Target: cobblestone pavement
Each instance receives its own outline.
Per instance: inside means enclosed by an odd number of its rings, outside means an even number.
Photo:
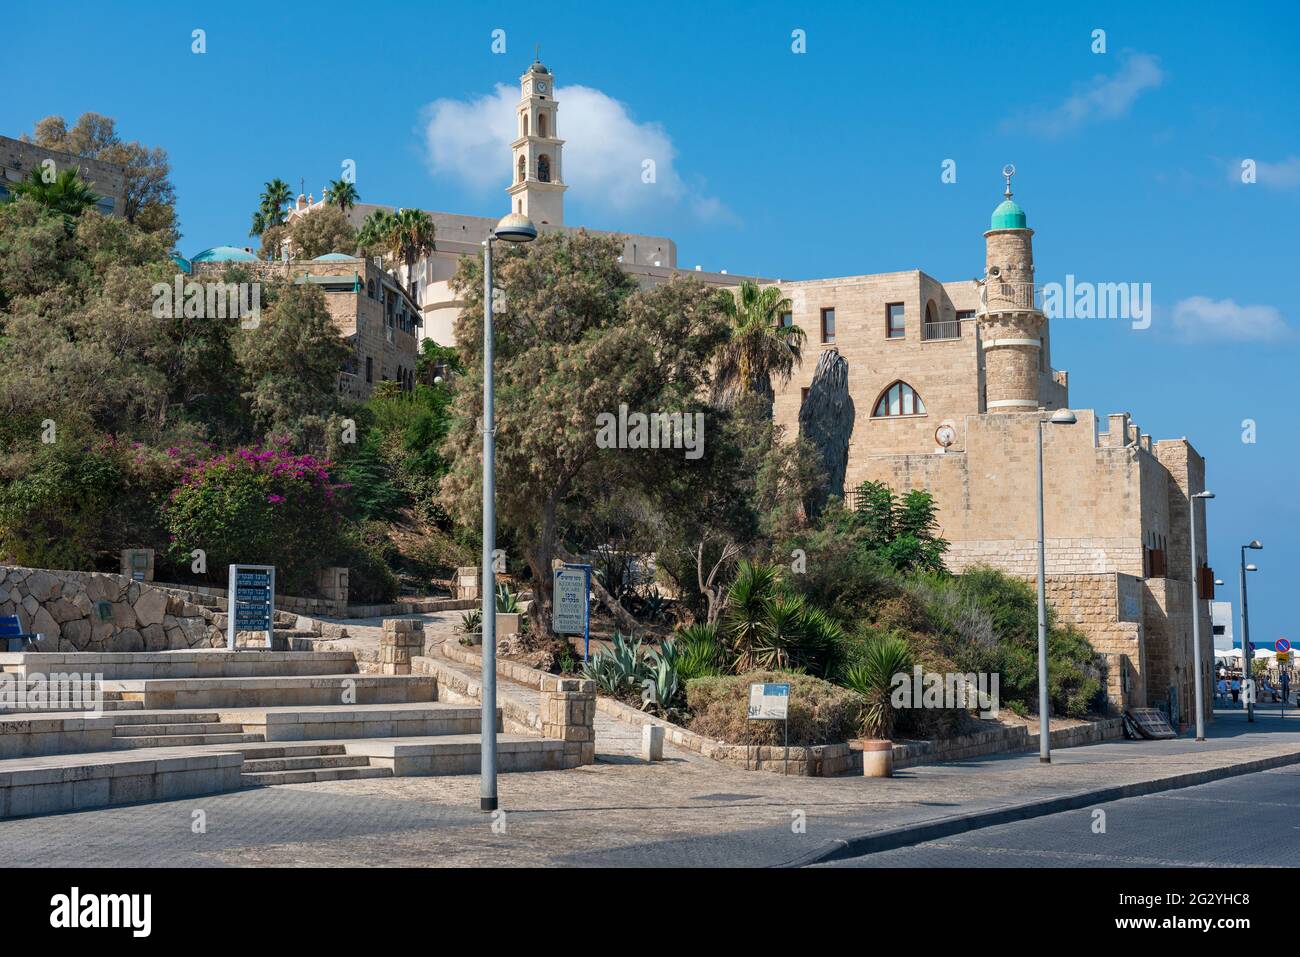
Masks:
[[[1290,767],[1217,781],[1190,788],[1102,804],[1096,808],[1071,811],[823,865],[830,867],[1039,867],[1062,868],[1093,867],[1295,867],[1300,861],[1300,768]],[[1095,830],[1101,820],[1106,830]]]
[[[1213,724],[1211,741],[1116,742],[1057,751],[1052,765],[1040,765],[1035,753],[905,769],[892,779],[836,778],[787,778],[767,772],[744,772],[706,761],[670,760],[656,764],[605,761],[575,770],[501,775],[502,820],[479,813],[477,776],[372,779],[283,786],[178,801],[0,822],[0,866],[232,866],[265,865],[449,866],[606,865],[665,866],[770,866],[799,861],[836,839],[969,813],[1281,755],[1300,754],[1300,722],[1263,715],[1251,730],[1239,714],[1224,714]],[[206,832],[193,833],[197,811],[202,811]],[[1136,800],[1172,805],[1172,799],[1150,796]]]

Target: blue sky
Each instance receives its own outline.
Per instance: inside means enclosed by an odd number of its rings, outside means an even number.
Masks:
[[[116,117],[122,134],[169,151],[187,254],[220,243],[242,244],[261,183],[276,175],[316,193],[352,158],[362,200],[484,215],[504,212],[508,165],[489,123],[539,44],[561,87],[559,133],[566,138],[567,222],[673,236],[681,264],[791,279],[921,268],[943,280],[973,277],[982,270],[982,232],[1002,190],[1001,166],[1016,163],[1016,195],[1035,229],[1038,278],[1151,283],[1156,312],[1150,329],[1135,331],[1127,321],[1061,318],[1053,324],[1053,364],[1070,371],[1072,405],[1130,413],[1154,438],[1188,436],[1207,459],[1212,563],[1237,603],[1237,545],[1256,536],[1266,543],[1251,581],[1252,636],[1257,643],[1296,633],[1289,582],[1300,574],[1300,510],[1294,490],[1300,428],[1292,416],[1300,341],[1296,302],[1300,223],[1300,17],[1296,4],[931,4],[789,3],[629,4],[227,3],[178,12],[179,3],[60,4],[56,48],[47,9],[23,3],[7,11],[0,32],[7,90],[0,102],[0,133],[17,136],[43,116],[93,110]],[[658,156],[658,191],[641,183],[641,154]],[[1255,160],[1257,183],[1240,182],[1241,160]],[[206,31],[207,53],[191,53],[194,29]],[[956,161],[957,183],[940,182],[946,159]],[[806,31],[806,53],[791,52],[795,29]],[[1106,31],[1106,53],[1092,52],[1095,29]],[[1256,442],[1242,442],[1245,419],[1255,420]],[[506,53],[491,51],[497,29],[505,31]]]

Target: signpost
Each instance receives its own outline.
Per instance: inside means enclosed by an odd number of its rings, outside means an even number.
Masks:
[[[1285,718],[1285,709],[1289,692],[1289,680],[1283,682],[1283,676],[1289,669],[1291,644],[1287,638],[1279,638],[1275,643],[1276,658],[1279,669],[1279,682],[1282,688],[1282,717]]]
[[[589,660],[589,635],[591,566],[583,564],[564,564],[554,570],[553,577],[553,630],[558,634],[582,634],[584,639],[584,663]]]
[[[273,645],[273,604],[275,589],[275,566],[261,565],[241,565],[231,564],[229,568],[227,644],[229,650],[236,650],[236,633],[240,631],[264,631],[266,635],[266,647],[269,651]]]
[[[748,711],[748,718],[752,720],[779,720],[784,722],[784,754],[785,771],[788,775],[788,724],[789,684],[751,684]]]

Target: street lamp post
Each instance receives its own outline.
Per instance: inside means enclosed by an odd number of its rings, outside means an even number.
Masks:
[[[515,243],[529,242],[537,237],[537,230],[527,218],[519,214],[510,214],[502,219],[484,241],[484,323],[483,336],[484,370],[482,427],[483,439],[482,541],[481,574],[482,705],[480,734],[481,746],[481,811],[492,812],[498,808],[497,792],[495,574],[493,559],[495,548],[495,523],[493,329],[492,243],[497,240]]]
[[[1259,550],[1263,547],[1259,540],[1254,540],[1240,547],[1240,583],[1242,638],[1243,691],[1247,680],[1253,681],[1253,650],[1250,646],[1249,634],[1246,572],[1258,570],[1256,565],[1246,565],[1244,554],[1246,549]],[[1253,701],[1247,701],[1246,706],[1249,723],[1254,721],[1254,708]]]
[[[1040,763],[1050,763],[1050,738],[1048,673],[1047,664],[1047,618],[1045,592],[1044,476],[1043,457],[1043,425],[1045,421],[1055,425],[1071,425],[1077,422],[1076,416],[1066,408],[1056,411],[1049,419],[1039,418],[1036,427],[1037,438],[1038,560],[1037,588],[1038,594],[1038,665],[1040,740]]]
[[[1195,705],[1195,741],[1204,742],[1202,663],[1199,624],[1199,613],[1200,603],[1196,545],[1196,515],[1195,504],[1198,499],[1207,500],[1215,498],[1214,492],[1206,490],[1189,496],[1189,515],[1191,552],[1190,563],[1191,567],[1193,656],[1194,663]]]

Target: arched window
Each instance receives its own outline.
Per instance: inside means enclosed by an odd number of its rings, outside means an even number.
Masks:
[[[548,155],[544,154],[537,159],[537,178],[540,182],[547,183],[551,182],[551,173],[550,160]]]
[[[526,165],[526,156],[521,155],[518,160],[517,166],[518,174],[518,181],[523,182],[526,177],[527,166]]]
[[[927,414],[922,398],[910,385],[901,381],[896,381],[882,393],[875,407],[873,417],[920,415]]]
[[[529,135],[529,119],[527,113],[521,114],[522,120],[522,135],[527,136]]]
[[[938,322],[938,316],[934,302],[931,300],[926,304],[925,321],[928,324],[932,324]]]
[[[544,138],[548,137],[548,129],[547,114],[543,112],[538,114],[538,136]]]

